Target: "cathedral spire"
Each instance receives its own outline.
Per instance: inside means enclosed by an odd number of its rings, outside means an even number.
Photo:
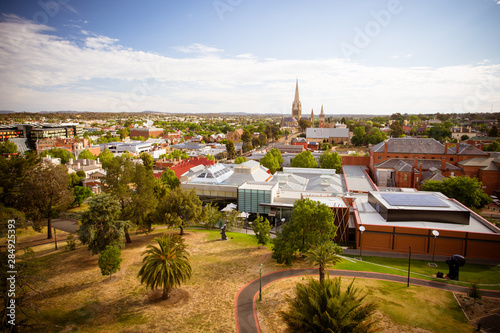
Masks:
[[[301,116],[301,110],[302,112],[301,104],[299,99],[298,80],[297,78],[296,84],[295,95],[294,100],[292,106],[292,116],[298,121],[300,120]]]
[[[321,107],[321,111],[320,115],[324,115],[323,108],[323,104]]]
[[[295,94],[294,103],[300,103],[299,96],[298,82],[298,78],[296,81],[296,85]]]

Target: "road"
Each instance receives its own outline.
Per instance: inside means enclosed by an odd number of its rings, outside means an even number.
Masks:
[[[249,283],[240,290],[236,297],[235,304],[236,330],[240,333],[251,333],[260,332],[260,328],[256,310],[256,301],[259,290],[259,277]],[[388,274],[355,271],[339,270],[328,270],[330,276],[338,276],[349,277],[366,278],[403,283],[407,283],[407,277]],[[286,278],[307,275],[318,275],[318,269],[292,269],[274,272],[262,276],[262,287],[275,281]],[[410,284],[415,285],[434,288],[454,292],[467,293],[469,288],[439,282],[410,278]],[[500,298],[500,291],[491,291],[481,290],[482,295],[487,297]]]
[[[56,229],[71,233],[76,233],[77,228],[78,226],[78,222],[74,220],[60,219],[53,219],[51,222],[52,228],[56,228]]]

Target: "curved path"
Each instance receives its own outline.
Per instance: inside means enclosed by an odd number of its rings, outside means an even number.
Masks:
[[[256,310],[256,301],[259,290],[259,277],[246,285],[237,293],[235,303],[236,331],[240,333],[249,333],[260,332],[260,328]],[[389,281],[403,283],[407,283],[407,277],[388,274],[369,272],[341,270],[328,270],[330,276],[356,277]],[[273,272],[262,276],[262,287],[281,279],[306,275],[318,275],[318,269],[292,269]],[[430,287],[453,292],[467,293],[470,288],[461,286],[426,280],[410,278],[410,284],[419,286]],[[487,297],[500,298],[500,291],[481,290],[482,295]]]

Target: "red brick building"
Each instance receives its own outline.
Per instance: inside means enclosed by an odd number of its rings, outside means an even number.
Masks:
[[[409,187],[418,188],[421,182],[428,179],[433,179],[444,177],[467,175],[462,168],[459,162],[476,158],[488,158],[489,154],[467,144],[442,144],[434,139],[412,138],[391,138],[372,147],[369,152],[370,162],[369,167],[372,178],[378,186],[401,187]],[[440,176],[436,176],[439,172]]]

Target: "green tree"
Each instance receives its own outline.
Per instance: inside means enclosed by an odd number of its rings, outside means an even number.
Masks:
[[[160,180],[163,186],[167,187],[168,189],[172,190],[178,187],[179,187],[180,183],[179,179],[176,177],[175,173],[172,169],[168,168],[160,175]]]
[[[295,156],[291,161],[291,167],[308,168],[316,168],[318,167],[316,159],[314,157],[310,151],[303,151]]]
[[[317,244],[310,248],[306,255],[306,260],[311,264],[319,266],[319,277],[320,283],[323,283],[325,275],[325,267],[339,262],[342,260],[338,255],[343,251],[338,245],[333,242],[325,242]]]
[[[465,141],[469,139],[469,136],[467,135],[462,135],[461,137],[461,141]]]
[[[94,195],[91,189],[87,187],[78,186],[74,186],[73,189],[73,196],[74,200],[72,204],[74,205],[78,205],[80,207],[84,200]]]
[[[249,142],[247,143],[251,142],[252,138],[252,134],[247,130],[244,130],[241,136],[241,140],[244,142]]]
[[[488,132],[488,136],[491,137],[498,137],[500,134],[498,129],[496,125],[493,125],[491,129]]]
[[[278,148],[274,148],[270,150],[270,151],[275,158],[278,164],[278,167],[279,169],[284,162],[284,160],[280,151]]]
[[[222,217],[225,224],[226,224],[227,230],[230,230],[237,226],[238,219],[240,215],[240,212],[236,210],[231,210],[233,211],[226,211],[224,212]]]
[[[54,158],[60,158],[62,164],[66,164],[70,161],[69,160],[73,158],[73,155],[68,151],[64,149],[58,148],[51,148],[53,149],[46,150],[41,153],[40,152],[40,157],[43,157],[50,156]]]
[[[402,137],[404,133],[403,130],[402,126],[400,121],[395,121],[390,125],[390,129],[389,133],[391,137],[396,138]]]
[[[143,164],[147,170],[153,170],[154,164],[154,157],[147,153],[142,153],[141,152],[140,157],[143,162]]]
[[[107,245],[105,250],[100,253],[98,259],[98,265],[101,271],[101,275],[109,275],[111,279],[111,274],[116,272],[120,269],[120,265],[122,261],[121,256],[121,250],[118,246],[114,245]]]
[[[102,164],[102,166],[105,170],[107,168],[108,164],[112,161],[114,156],[112,152],[108,149],[104,149],[98,156],[99,160]]]
[[[306,199],[297,200],[294,205],[294,209],[291,216],[290,221],[284,224],[281,232],[277,234],[275,239],[273,239],[273,257],[279,263],[291,264],[296,252],[305,253],[313,246],[317,244],[332,241],[336,234],[337,228],[334,223],[334,214],[330,208],[326,205],[306,198]]]
[[[364,143],[368,143],[374,145],[379,143],[387,139],[387,137],[386,133],[379,129],[380,128],[373,127],[367,135],[366,134],[365,140],[366,142]]]
[[[446,139],[451,137],[451,131],[448,129],[439,124],[437,124],[430,127],[428,127],[425,133],[428,137],[433,138],[443,143]]]
[[[279,164],[272,152],[267,152],[265,156],[260,160],[260,164],[265,167],[268,168],[272,175],[273,174],[279,169]]]
[[[241,157],[237,157],[235,160],[235,164],[240,164],[245,162],[249,160],[244,156],[239,156]]]
[[[221,220],[222,216],[222,212],[219,211],[217,206],[211,202],[209,203],[203,207],[203,218],[205,222],[205,226],[209,229],[210,229],[214,228],[217,223]]]
[[[104,193],[94,197],[89,200],[89,209],[82,214],[81,226],[77,229],[77,234],[82,244],[86,244],[93,255],[100,253],[105,250],[107,245],[123,246],[124,229],[129,222],[119,220],[121,214],[119,201],[110,194]]]
[[[298,124],[302,132],[303,132],[308,128],[312,127],[311,121],[309,120],[304,119],[300,119],[298,122]]]
[[[40,159],[35,152],[31,152],[25,155],[15,155],[8,157],[0,155],[0,205],[3,205],[7,207],[13,207],[21,210],[23,207],[24,189],[22,185],[30,174],[27,172],[40,163]]]
[[[496,151],[494,152],[500,151],[500,143],[497,141],[495,141],[490,144],[485,146],[484,146],[483,150],[486,151]]]
[[[351,139],[352,144],[356,146],[358,146],[364,144],[365,140],[366,131],[364,126],[358,126],[360,127],[356,127],[353,131],[353,136]]]
[[[307,284],[298,283],[296,286],[296,293],[294,297],[286,296],[286,301],[290,308],[286,311],[281,311],[280,315],[286,323],[290,331],[299,333],[306,332],[372,332],[376,330],[375,326],[376,322],[372,317],[376,309],[375,304],[365,302],[366,295],[362,295],[359,289],[354,287],[354,279],[350,284],[344,293],[341,288],[341,278],[331,279],[327,278],[323,283],[309,277]]]
[[[421,191],[435,191],[440,192],[450,198],[454,198],[466,206],[479,209],[491,202],[491,198],[482,190],[482,183],[475,178],[471,178],[464,176],[460,176],[458,177],[453,177],[447,178],[441,181],[427,180],[420,188]]]
[[[320,156],[320,166],[321,168],[330,169],[335,169],[337,173],[341,173],[342,171],[342,156],[341,156],[336,152],[332,152],[324,151]]]
[[[267,145],[267,141],[268,141],[267,135],[263,132],[261,132],[260,131],[259,136],[260,145],[264,146]]]
[[[129,220],[134,225],[143,230],[150,231],[152,222],[152,216],[156,210],[158,203],[158,198],[155,192],[155,187],[157,183],[152,170],[148,170],[144,165],[139,164],[135,164],[133,168],[132,181],[129,185],[133,190],[130,197],[130,200],[125,207],[125,211],[123,212],[124,219]],[[126,227],[125,232],[127,243],[131,242],[130,238],[128,235],[128,230]]]
[[[92,154],[88,149],[84,149],[78,156],[78,159],[82,159],[97,160],[97,157]]]
[[[17,153],[17,145],[14,143],[10,141],[6,141],[2,143],[0,143],[0,154],[12,154]]]
[[[262,145],[259,138],[258,137],[254,137],[253,139],[252,137],[251,145],[254,147],[260,147]]]
[[[202,217],[202,204],[194,189],[190,191],[184,191],[180,188],[176,188],[167,194],[160,202],[154,215],[154,220],[159,224],[166,224],[171,226],[180,228],[180,235],[184,235],[184,228],[198,220]]]
[[[263,220],[263,217],[258,214],[256,219],[252,222],[252,228],[254,232],[258,242],[258,244],[265,245],[271,240],[270,235],[271,226],[270,225],[268,219]]]
[[[52,228],[51,221],[53,216],[66,209],[72,203],[73,199],[69,184],[69,177],[66,168],[61,165],[54,165],[40,164],[28,171],[27,178],[22,186],[22,195],[20,198],[23,207],[22,209],[28,219],[34,223],[34,229],[40,231],[43,225],[43,220],[47,218],[47,238],[52,239]]]
[[[179,286],[190,278],[192,274],[192,269],[189,260],[189,255],[185,248],[181,238],[166,234],[159,238],[153,239],[158,243],[158,247],[152,245],[148,245],[146,250],[143,254],[143,265],[138,274],[141,280],[141,283],[145,283],[147,287],[152,289],[163,288],[163,293],[162,298],[167,299],[172,288]]]
[[[231,140],[228,140],[227,144],[226,142],[226,150],[228,155],[228,159],[234,159],[236,156],[235,148],[234,144]]]
[[[78,175],[78,174],[74,172],[70,174],[69,175],[69,183],[71,187],[80,186],[82,186],[82,182],[83,178]]]

